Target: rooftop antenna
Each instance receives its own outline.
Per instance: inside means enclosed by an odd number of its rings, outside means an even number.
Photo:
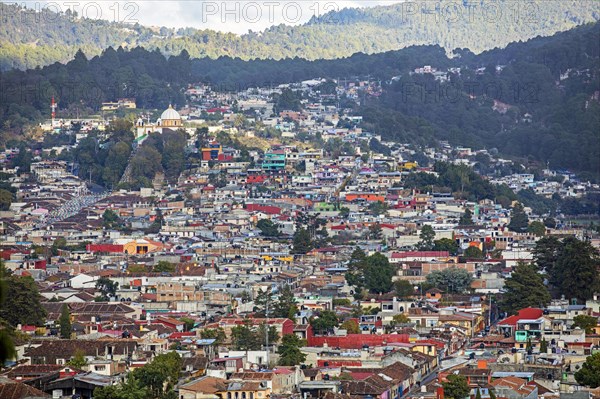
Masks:
[[[52,96],[51,103],[51,126],[54,127],[55,123],[56,112],[57,106],[54,96]]]

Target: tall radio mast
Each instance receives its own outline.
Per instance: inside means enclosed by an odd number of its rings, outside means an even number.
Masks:
[[[51,105],[51,116],[52,122],[51,126],[54,127],[55,125],[56,112],[57,106],[54,96],[52,96]]]

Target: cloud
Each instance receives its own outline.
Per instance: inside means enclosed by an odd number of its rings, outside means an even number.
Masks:
[[[74,9],[79,15],[94,19],[100,19],[154,26],[163,26],[175,28],[191,27],[199,29],[209,29],[240,34],[246,33],[250,30],[257,32],[278,24],[296,25],[304,23],[314,16],[345,8],[368,7],[398,3],[401,0],[341,0],[337,1],[319,0],[181,0],[171,1],[167,0],[119,1],[98,0],[94,1],[80,0],[48,1],[27,1],[18,3],[36,9],[47,8],[51,10],[64,12],[68,9]]]

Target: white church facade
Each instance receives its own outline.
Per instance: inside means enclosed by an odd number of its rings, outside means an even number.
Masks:
[[[169,108],[162,113],[160,118],[154,123],[145,123],[142,118],[139,118],[136,123],[136,141],[140,144],[147,136],[147,135],[153,132],[157,132],[162,133],[164,129],[176,130],[184,127],[183,124],[182,119],[178,112],[169,104]]]

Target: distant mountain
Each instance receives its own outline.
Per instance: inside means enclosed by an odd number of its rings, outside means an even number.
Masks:
[[[344,9],[313,18],[306,24],[299,26],[278,25],[261,32],[242,35],[190,28],[182,29],[155,28],[79,18],[73,13],[56,14],[45,8],[40,15],[16,5],[0,4],[0,69],[26,69],[70,60],[80,48],[88,57],[99,55],[105,48],[112,47],[159,49],[164,55],[177,55],[186,49],[192,58],[229,56],[244,59],[278,59],[299,57],[311,60],[342,58],[359,52],[369,54],[399,49],[415,45],[438,45],[448,50],[467,48],[476,53],[539,36],[547,36],[586,23],[600,20],[600,1],[533,0],[525,2],[510,0],[463,0],[460,7],[453,7],[458,2],[445,0],[440,2],[410,3],[359,9]]]
[[[187,52],[167,58],[158,51],[138,48],[129,50],[108,48],[100,56],[89,59],[79,51],[71,62],[24,71],[14,70],[0,73],[0,146],[12,137],[21,138],[27,125],[48,116],[51,96],[58,100],[60,116],[98,111],[102,102],[124,97],[134,97],[139,107],[164,109],[171,102],[178,108],[186,103],[182,91],[191,83],[204,82],[213,84],[218,90],[231,90],[296,82],[317,77],[351,79],[368,76],[382,81],[382,96],[365,97],[356,112],[364,117],[363,129],[380,135],[391,141],[433,145],[438,139],[475,148],[496,149],[502,154],[579,172],[600,182],[600,142],[598,135],[600,114],[600,21],[547,37],[533,39],[477,55],[467,50],[460,50],[451,59],[440,46],[418,46],[372,55],[358,54],[342,59],[309,61],[301,59],[243,61],[232,57],[191,59]],[[440,70],[438,74],[411,74],[414,68],[429,65]],[[342,96],[338,100],[350,108],[355,104]],[[460,73],[445,73],[450,68],[461,68]]]

